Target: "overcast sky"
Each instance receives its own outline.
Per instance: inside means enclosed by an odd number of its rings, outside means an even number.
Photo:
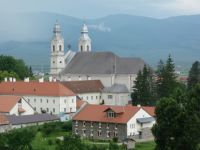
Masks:
[[[112,14],[127,14],[144,16],[160,18],[172,16],[183,15],[200,14],[200,0],[0,0],[0,14],[23,12],[52,12],[82,18],[97,18],[105,16]]]

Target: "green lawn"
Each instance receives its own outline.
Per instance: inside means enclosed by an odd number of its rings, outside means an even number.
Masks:
[[[154,150],[155,148],[155,142],[151,141],[152,142],[148,142],[136,143],[136,149],[134,150]]]

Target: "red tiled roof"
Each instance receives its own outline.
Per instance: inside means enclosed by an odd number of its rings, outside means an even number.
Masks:
[[[81,100],[77,100],[76,103],[76,107],[77,109],[82,108],[80,107],[86,103],[88,102]]]
[[[142,108],[140,108],[136,106],[117,106],[99,105],[86,105],[81,111],[74,116],[73,120],[87,121],[102,122],[120,123],[126,123]],[[106,112],[104,111],[109,109],[115,110],[119,111],[120,110],[121,113],[116,116],[118,117],[112,118],[108,118]],[[122,109],[123,111],[122,113],[121,111]]]
[[[2,96],[4,95],[0,96],[0,112],[5,113],[11,112],[10,111],[17,103],[21,98],[22,97],[16,96]]]
[[[57,82],[42,82],[32,81],[28,82],[19,81],[15,82],[1,82],[0,85],[0,94],[3,95],[29,95],[46,96],[73,96],[76,94],[73,92],[68,88],[62,85],[61,83]]]
[[[63,85],[69,88],[75,93],[88,93],[101,92],[101,91],[104,87],[100,80],[83,80],[81,81],[71,81],[61,82]]]
[[[142,106],[142,110],[143,108],[149,115],[154,116],[155,116],[155,107],[146,106]]]
[[[9,122],[5,115],[1,114],[0,115],[0,127],[1,125],[5,125],[9,124]]]

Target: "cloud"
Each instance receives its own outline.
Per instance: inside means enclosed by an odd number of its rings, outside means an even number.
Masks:
[[[111,30],[111,28],[104,25],[106,24],[102,23],[99,23],[101,24],[93,25],[88,25],[88,27],[93,29],[98,30],[102,32],[110,32]]]

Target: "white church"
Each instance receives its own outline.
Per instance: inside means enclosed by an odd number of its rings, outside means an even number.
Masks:
[[[64,49],[64,40],[61,32],[61,28],[58,22],[54,26],[53,34],[54,32],[53,38],[51,42],[51,50],[50,71],[50,75],[61,81],[65,81],[88,80],[100,80],[105,87],[110,87],[115,84],[122,84],[126,85],[129,91],[131,91],[138,72],[140,70],[144,67],[145,62],[141,58],[125,57],[121,57],[116,55],[112,52],[106,51],[108,52],[94,52],[92,49],[92,41],[88,33],[88,28],[86,24],[84,24],[81,30],[81,34],[78,43],[78,50],[76,51],[68,50],[65,54]]]

